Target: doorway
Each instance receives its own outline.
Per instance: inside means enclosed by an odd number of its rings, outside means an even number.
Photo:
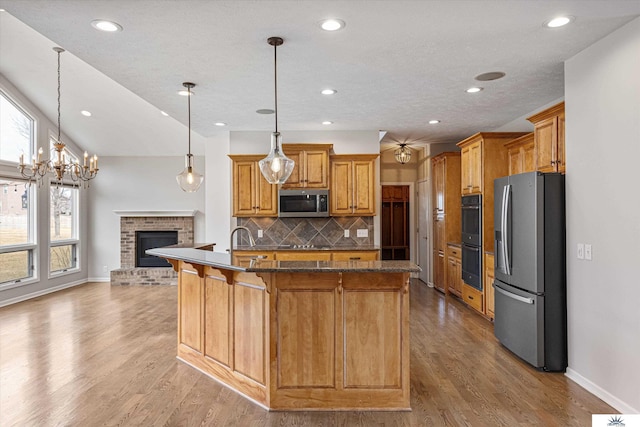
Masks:
[[[411,189],[409,185],[383,185],[381,193],[382,197],[381,222],[381,256],[382,260],[411,260],[411,255],[410,200]]]

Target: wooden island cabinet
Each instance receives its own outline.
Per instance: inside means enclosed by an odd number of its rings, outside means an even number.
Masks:
[[[409,344],[409,293],[410,273],[419,271],[419,267],[409,261],[280,261],[254,259],[247,266],[230,261],[229,255],[191,248],[154,248],[146,253],[168,259],[178,273],[178,359],[203,372],[266,408],[277,410],[410,410]]]

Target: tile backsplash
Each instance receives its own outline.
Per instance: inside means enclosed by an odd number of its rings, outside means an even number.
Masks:
[[[256,218],[237,218],[237,224],[249,228],[258,245],[305,245],[309,244],[317,246],[357,246],[372,245],[374,240],[373,235],[373,217],[339,217],[317,218],[283,218],[260,217]],[[240,245],[248,245],[249,241],[246,233],[238,233]],[[368,237],[357,237],[357,229],[368,229]],[[344,237],[344,230],[349,230],[350,237]],[[263,237],[258,238],[258,230],[263,230]]]

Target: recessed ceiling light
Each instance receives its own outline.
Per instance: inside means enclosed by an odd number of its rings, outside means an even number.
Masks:
[[[436,124],[440,123],[440,120],[439,120],[433,119],[435,120],[431,120],[427,123],[432,124]]]
[[[479,87],[471,87],[466,90],[467,93],[477,93],[483,90],[483,88]]]
[[[502,78],[506,75],[504,72],[500,72],[494,71],[496,72],[489,72],[480,74],[475,77],[475,80],[480,81],[491,81],[496,80]]]
[[[181,90],[177,91],[177,93],[182,96],[189,96],[189,94],[193,95],[196,93],[193,91],[184,90]]]
[[[325,89],[320,92],[324,95],[332,95],[338,92],[334,89]]]
[[[220,126],[220,127],[228,125],[226,123],[222,122],[217,122],[216,121],[215,126]]]
[[[331,121],[323,121],[322,124],[325,125],[330,125],[334,123]]]
[[[255,111],[257,112],[255,113],[262,114],[273,114],[276,112],[272,109],[259,109]]]
[[[568,24],[574,20],[575,18],[572,16],[559,16],[545,22],[544,25],[545,26],[549,28],[554,28],[561,27]]]
[[[106,20],[104,20],[98,19],[100,20],[95,20],[91,22],[91,25],[95,28],[101,31],[108,32],[115,32],[122,31],[122,26],[114,22]]]
[[[92,116],[92,113],[86,110],[82,110],[81,113],[84,116],[88,117]]]
[[[321,21],[321,27],[323,30],[330,31],[336,31],[342,29],[346,25],[345,22],[339,19],[335,19],[331,18],[333,19],[328,19]]]
[[[169,115],[169,114],[163,111],[160,111],[160,112],[163,116],[168,117]]]

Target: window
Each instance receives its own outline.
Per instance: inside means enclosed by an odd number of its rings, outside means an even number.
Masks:
[[[79,242],[78,235],[78,201],[79,191],[76,187],[65,185],[58,185],[52,184],[50,188],[50,234],[49,269],[50,273],[59,273],[78,268],[77,255],[77,247]]]
[[[33,152],[32,150],[34,137],[34,120],[30,116],[14,103],[2,92],[0,92],[0,160],[18,163],[21,155],[25,155],[25,163],[29,163]]]
[[[0,185],[3,189],[0,195],[0,266],[0,288],[17,283],[34,277],[34,267],[35,231],[34,227],[35,209],[34,196],[35,190],[34,186],[29,186],[26,181],[0,178]]]

